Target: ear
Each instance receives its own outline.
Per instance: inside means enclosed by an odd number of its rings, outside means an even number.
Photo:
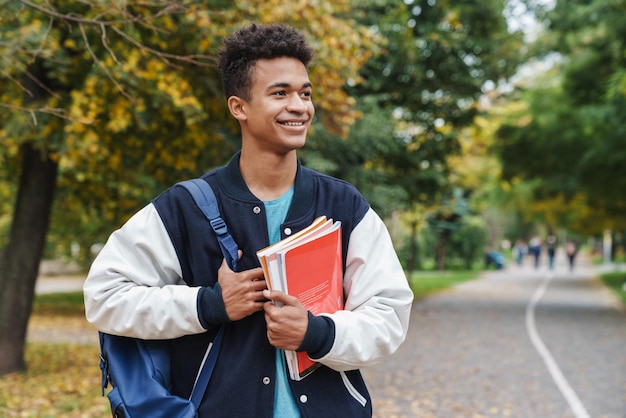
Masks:
[[[239,121],[243,121],[247,120],[247,108],[248,110],[247,102],[243,99],[237,96],[230,96],[227,101],[228,106],[229,110],[233,117]]]

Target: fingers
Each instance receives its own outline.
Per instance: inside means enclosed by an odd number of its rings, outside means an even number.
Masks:
[[[296,350],[300,345],[306,332],[308,325],[308,313],[301,303],[294,297],[279,291],[274,291],[264,290],[263,294],[269,301],[264,304],[265,317],[267,328],[267,336],[270,344],[276,347],[288,350]]]
[[[269,290],[267,289],[263,291],[263,296],[267,299],[271,301],[275,302],[280,306],[284,305],[297,307],[301,306],[301,305],[298,299],[283,292],[275,290]]]
[[[266,300],[262,291],[266,289],[262,268],[256,268],[240,272],[233,272],[224,260],[218,272],[218,282],[221,288],[222,296],[227,315],[231,321],[240,320],[256,312],[261,311]]]
[[[244,280],[261,281],[265,282],[265,281],[262,268],[259,267],[241,272],[242,275]]]

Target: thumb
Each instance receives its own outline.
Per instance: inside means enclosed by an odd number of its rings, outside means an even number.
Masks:
[[[271,301],[277,302],[282,305],[298,305],[300,304],[297,298],[277,290],[272,290],[266,289],[262,292],[266,298]]]

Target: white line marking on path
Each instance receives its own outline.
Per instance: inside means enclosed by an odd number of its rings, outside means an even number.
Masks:
[[[543,342],[537,331],[535,321],[535,307],[544,294],[550,282],[554,277],[554,273],[549,273],[533,294],[526,308],[526,325],[527,331],[532,343],[542,359],[557,386],[569,405],[576,418],[590,418],[589,414],[582,403],[580,399],[566,379],[554,358]]]

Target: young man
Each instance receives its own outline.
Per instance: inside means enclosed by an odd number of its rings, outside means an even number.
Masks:
[[[114,232],[92,266],[84,288],[87,319],[104,332],[147,339],[171,339],[173,393],[188,397],[205,350],[220,324],[227,327],[217,363],[199,411],[199,417],[371,417],[371,399],[358,369],[373,363],[394,352],[405,339],[413,297],[384,224],[352,185],[300,166],[296,153],[305,143],[307,131],[315,114],[307,68],[313,53],[301,34],[285,25],[249,25],[226,39],[219,57],[229,109],[241,126],[242,148],[228,164],[201,177],[214,188],[222,216],[242,253],[235,273],[227,267],[210,226],[185,190],[179,187],[168,189]],[[306,311],[296,298],[267,289],[255,251],[301,230],[322,214],[342,222],[345,309],[334,314],[316,316]],[[301,381],[292,381],[286,374],[283,350],[301,350],[323,365]]]

